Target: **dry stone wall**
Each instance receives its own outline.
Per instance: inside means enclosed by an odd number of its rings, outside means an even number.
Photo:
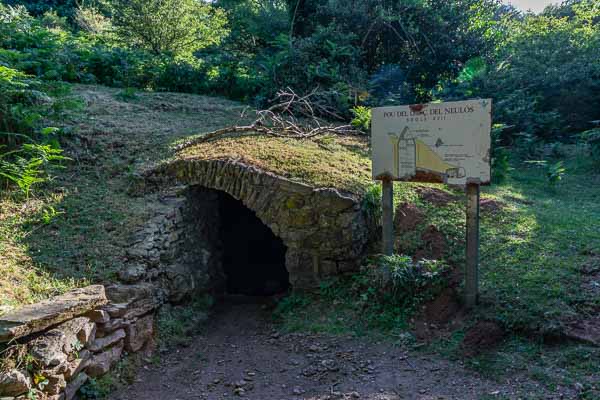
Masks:
[[[199,187],[180,187],[162,196],[159,202],[148,207],[152,218],[137,231],[131,241],[131,245],[127,252],[128,265],[119,275],[121,282],[129,284],[141,282],[152,282],[165,300],[172,303],[180,303],[196,295],[209,292],[214,292],[224,285],[224,277],[221,266],[222,247],[219,241],[219,218],[218,195],[213,191]]]
[[[315,288],[323,278],[356,270],[371,238],[369,227],[374,224],[366,218],[356,197],[328,188],[315,188],[233,161],[178,160],[146,173],[147,181],[158,187],[169,187],[175,181],[189,188],[211,189],[224,192],[241,201],[245,206],[254,211],[259,219],[272,230],[275,235],[281,238],[287,248],[286,263],[292,286],[297,289]],[[201,197],[192,197],[187,200],[199,202]]]
[[[4,342],[7,347],[3,368],[0,372],[0,397],[4,400],[36,398],[42,400],[70,400],[90,377],[98,377],[107,373],[124,355],[144,351],[151,351],[153,347],[154,313],[163,300],[158,289],[149,283],[130,285],[118,284],[106,287],[96,285],[76,290],[40,303],[34,304],[0,317],[0,342]]]

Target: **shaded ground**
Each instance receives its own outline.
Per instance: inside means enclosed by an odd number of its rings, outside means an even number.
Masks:
[[[220,399],[240,397],[259,400],[276,399],[371,399],[375,400],[410,399],[467,399],[496,398],[548,398],[540,385],[516,378],[500,382],[492,382],[464,369],[459,363],[447,361],[432,355],[415,354],[388,342],[375,342],[366,337],[362,339],[294,333],[279,335],[270,321],[271,313],[259,304],[230,303],[219,307],[215,317],[211,319],[204,333],[193,340],[189,346],[163,355],[160,365],[148,365],[142,369],[133,385],[112,395],[111,400],[142,399],[153,400],[166,399],[175,400]]]

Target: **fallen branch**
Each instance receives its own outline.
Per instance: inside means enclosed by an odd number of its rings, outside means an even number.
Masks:
[[[318,115],[327,115],[338,118],[336,114],[327,107],[311,100],[318,93],[316,89],[304,96],[297,95],[294,91],[289,88],[285,91],[280,91],[276,98],[277,102],[268,109],[257,111],[255,120],[252,124],[243,126],[232,126],[216,130],[188,140],[175,147],[179,151],[195,145],[213,140],[226,135],[245,133],[253,133],[283,138],[306,139],[311,139],[321,135],[329,134],[344,135],[358,135],[362,133],[349,125],[334,125],[328,124]]]

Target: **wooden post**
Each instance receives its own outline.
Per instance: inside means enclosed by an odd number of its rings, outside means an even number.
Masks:
[[[383,238],[383,254],[389,256],[393,255],[394,246],[393,212],[394,214],[393,205],[394,194],[393,191],[393,180],[389,179],[384,179],[382,182],[382,216]]]
[[[477,183],[467,183],[467,190],[466,227],[466,257],[465,280],[465,303],[467,308],[472,308],[478,303],[478,278],[479,256],[479,227],[480,205],[480,185]]]

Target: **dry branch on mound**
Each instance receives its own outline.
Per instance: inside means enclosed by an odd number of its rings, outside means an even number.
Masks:
[[[243,126],[232,126],[216,130],[188,140],[175,147],[177,151],[230,134],[249,133],[254,133],[284,138],[309,139],[326,134],[351,135],[358,135],[362,133],[349,125],[334,125],[319,116],[325,115],[331,118],[341,119],[334,111],[318,100],[316,89],[304,96],[299,96],[292,89],[278,92],[275,104],[268,109],[256,111],[256,118],[252,124]]]

